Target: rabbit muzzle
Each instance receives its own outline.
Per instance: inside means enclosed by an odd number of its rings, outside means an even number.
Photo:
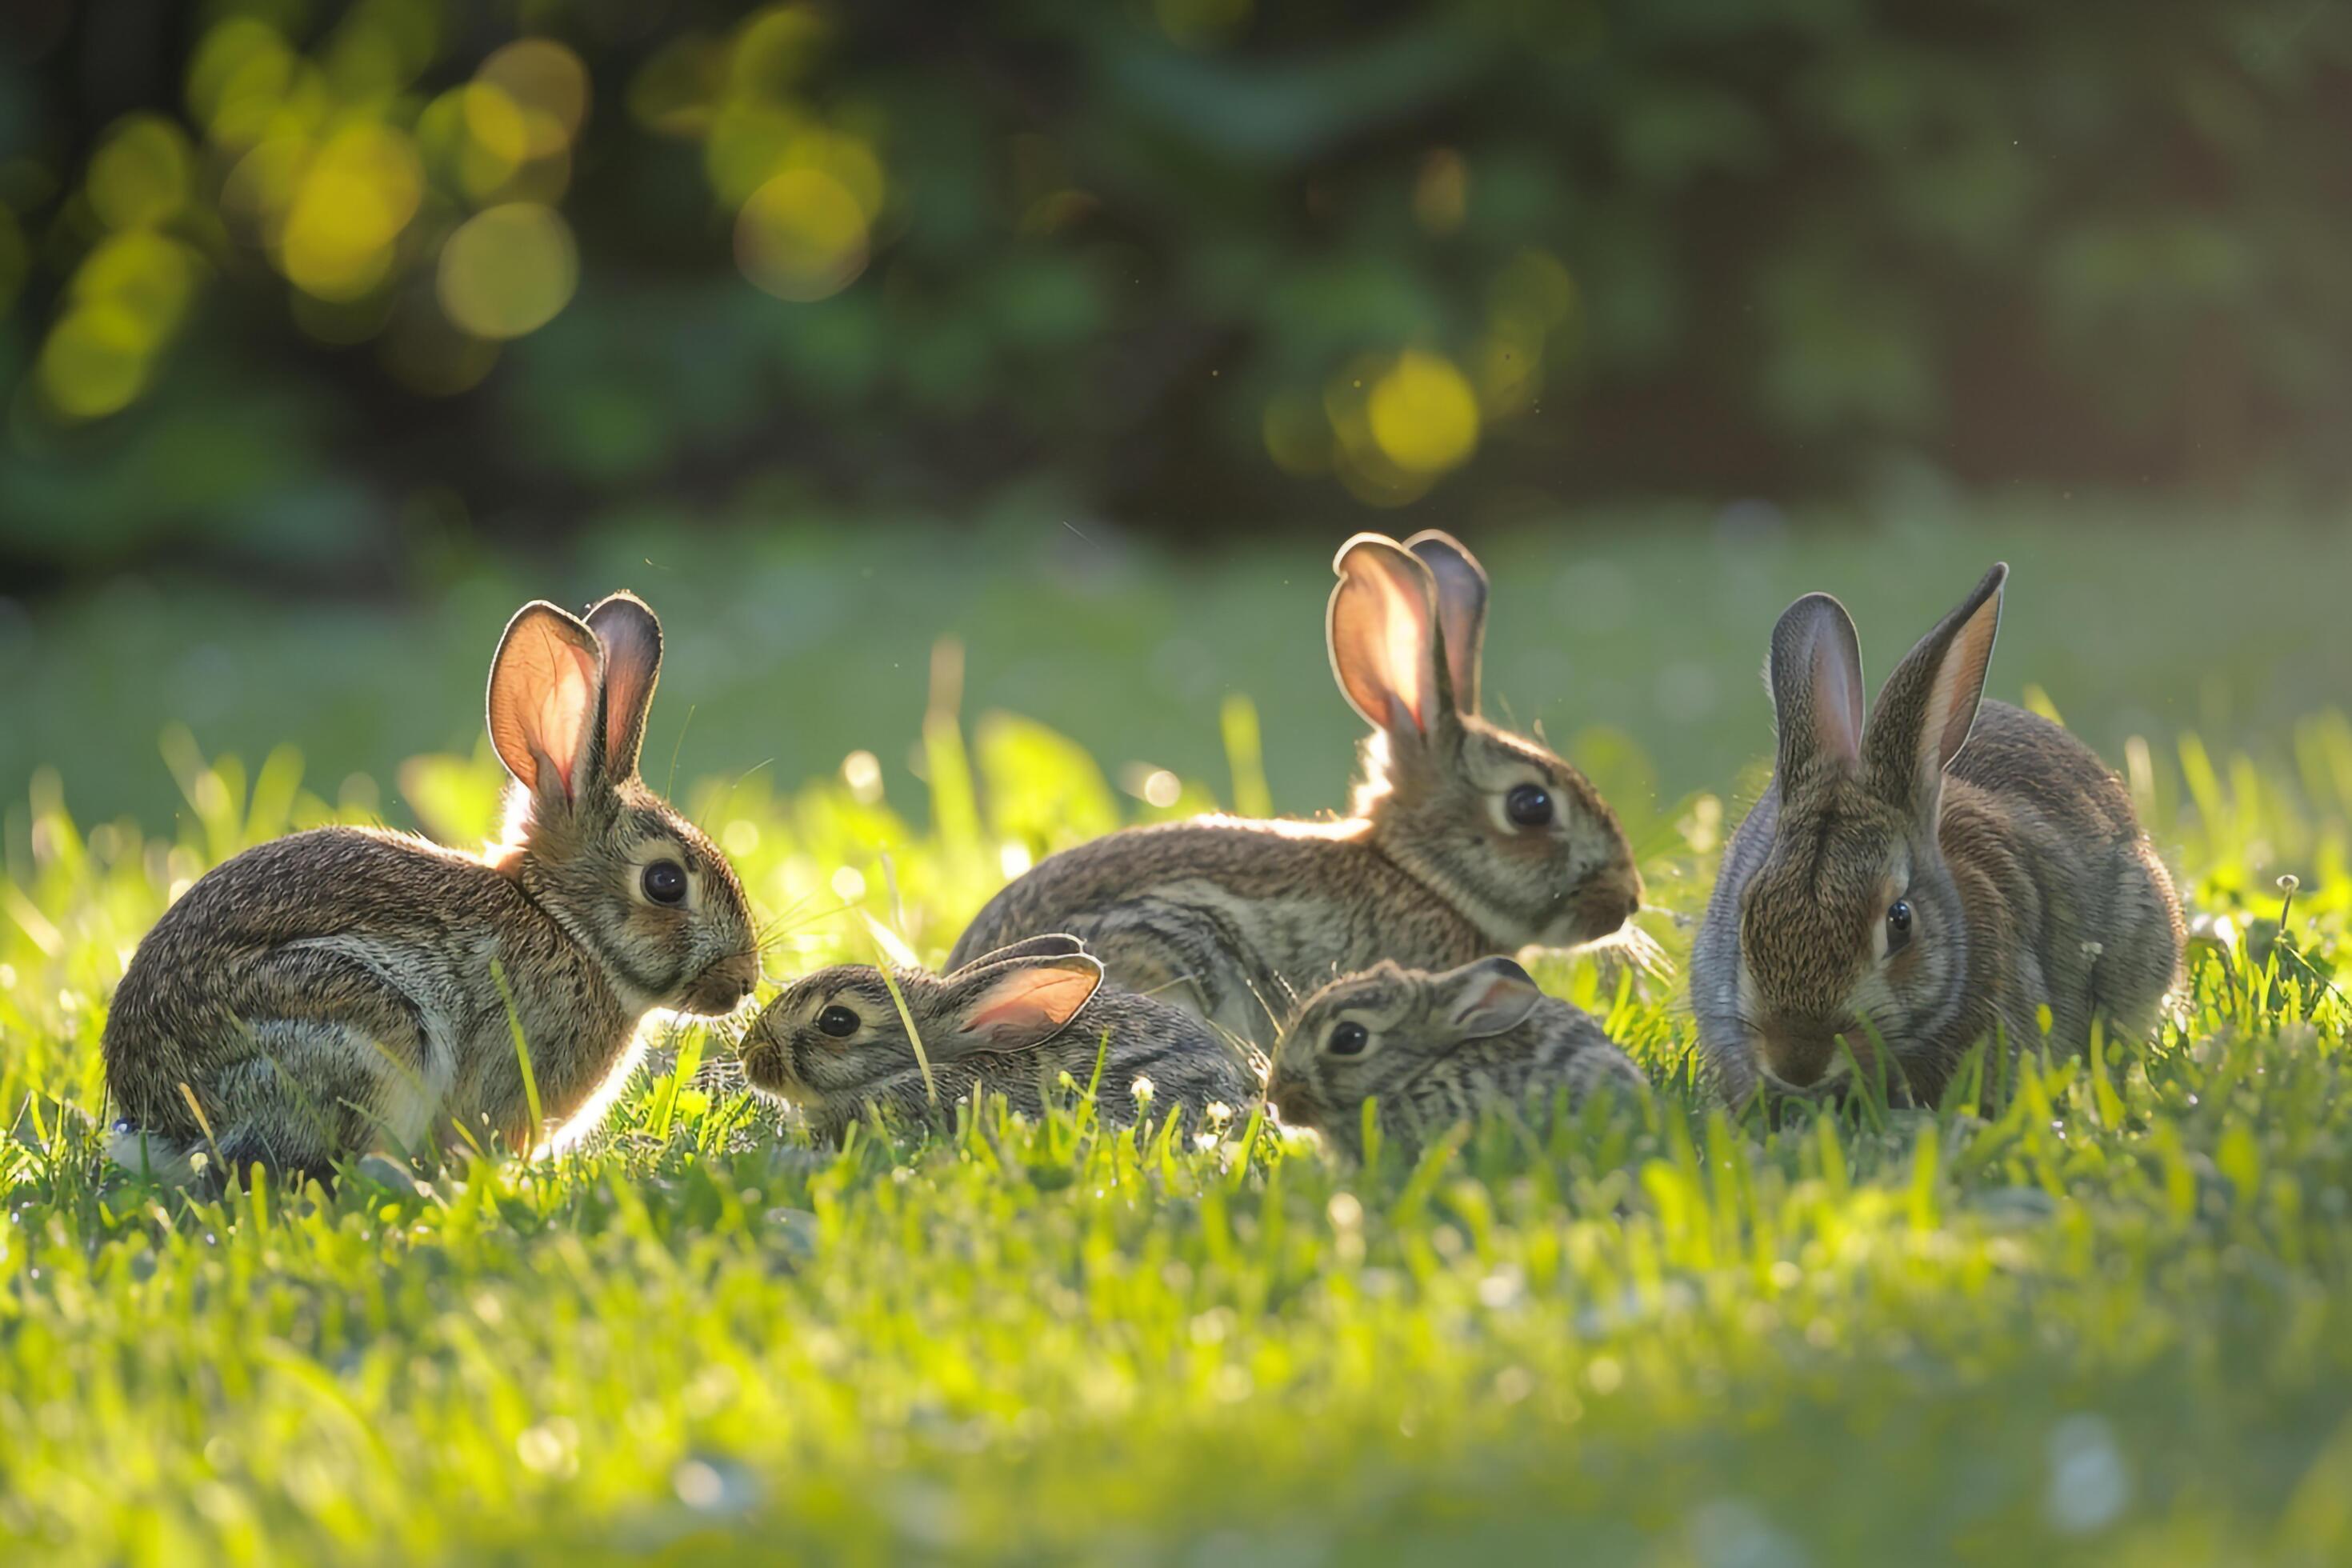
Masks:
[[[703,969],[686,985],[678,1002],[679,1009],[695,1015],[718,1016],[733,1011],[751,994],[759,979],[759,956],[754,951],[731,953]]]
[[[1839,1025],[1810,1022],[1768,1026],[1758,1032],[1756,1047],[1761,1066],[1769,1077],[1786,1088],[1797,1089],[1815,1089],[1846,1069],[1846,1058],[1841,1037],[1857,1052],[1867,1047],[1859,1032]]]
[[[1293,1127],[1313,1127],[1318,1106],[1311,1091],[1304,1081],[1296,1078],[1277,1074],[1268,1081],[1265,1092],[1266,1102],[1285,1124]]]
[[[1643,889],[1638,871],[1629,867],[1607,868],[1587,879],[1569,899],[1572,942],[1594,942],[1616,932],[1639,911]]]

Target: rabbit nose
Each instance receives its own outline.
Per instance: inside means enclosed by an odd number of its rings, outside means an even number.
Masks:
[[[1294,1079],[1276,1078],[1267,1084],[1266,1101],[1285,1123],[1295,1126],[1304,1126],[1309,1110],[1303,1085]]]
[[[690,988],[690,1004],[696,1010],[720,1015],[731,1011],[754,991],[759,976],[759,956],[752,952],[738,952],[710,964],[696,978]]]
[[[1630,867],[1596,875],[1576,892],[1573,901],[1579,923],[1589,940],[1607,935],[1619,930],[1638,912],[1643,888],[1638,871]]]
[[[1767,1071],[1776,1079],[1790,1088],[1806,1089],[1815,1086],[1826,1077],[1838,1056],[1835,1037],[1828,1031],[1783,1032],[1768,1030],[1761,1035],[1758,1047]]]

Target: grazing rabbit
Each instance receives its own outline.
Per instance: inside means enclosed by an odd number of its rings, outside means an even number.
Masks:
[[[1612,810],[1576,769],[1543,747],[1478,718],[1479,670],[1488,581],[1474,557],[1451,537],[1431,531],[1401,544],[1376,534],[1359,534],[1339,551],[1327,624],[1330,658],[1343,693],[1371,727],[1350,817],[1335,822],[1262,821],[1216,816],[1129,829],[1053,856],[999,892],[961,938],[953,963],[1033,931],[1066,930],[1084,937],[1119,987],[1181,1003],[1237,1038],[1270,1042],[1298,994],[1384,958],[1436,969],[1531,944],[1571,946],[1611,935],[1636,911],[1643,889],[1626,839]]]
[[[1637,1089],[1645,1080],[1591,1016],[1543,994],[1526,970],[1509,958],[1488,957],[1444,973],[1412,972],[1390,962],[1332,982],[1307,999],[1285,1032],[1273,1058],[1266,1097],[1286,1125],[1308,1127],[1351,1162],[1362,1160],[1363,1103],[1376,1098],[1381,1131],[1412,1152],[1428,1138],[1491,1109],[1507,1109],[1543,1119],[1561,1090],[1576,1104],[1597,1089]]]
[[[1810,1089],[1846,1072],[1839,1038],[1865,1064],[1884,1047],[1889,1090],[1933,1105],[1973,1044],[1998,1035],[2011,1049],[2039,1037],[2038,1011],[2047,1005],[2058,1046],[2083,1047],[2096,1013],[2123,1031],[2149,1030],[2179,968],[2184,931],[2176,893],[2124,790],[2094,752],[2055,723],[2000,702],[1981,702],[2008,569],[1999,565],[1894,668],[1864,723],[1863,673],[1854,626],[1833,597],[1811,594],[1786,611],[1772,634],[1767,673],[1780,733],[1775,776],[1730,843],[1691,959],[1695,1008],[1706,1057],[1728,1095],[1743,1098],[1762,1076],[1785,1088]]]
[[[641,782],[636,764],[662,654],[659,623],[644,603],[624,593],[601,602],[582,620],[545,602],[526,605],[507,626],[489,674],[487,725],[512,780],[507,842],[478,858],[390,831],[335,826],[292,835],[243,852],[205,875],[163,916],[137,950],[114,996],[102,1043],[109,1084],[119,1117],[110,1148],[121,1163],[185,1181],[216,1147],[222,1182],[257,1163],[290,1175],[325,1175],[337,1159],[380,1150],[410,1152],[493,1133],[511,1147],[549,1140],[532,1122],[513,1030],[527,1043],[541,1112],[558,1137],[591,1127],[632,1066],[639,1022],[651,1008],[722,1015],[748,997],[759,976],[751,919],[738,879],[715,846]]]
[[[1082,1088],[1094,1079],[1099,1053],[1105,1052],[1096,1109],[1105,1121],[1125,1125],[1136,1117],[1135,1082],[1149,1079],[1158,1110],[1180,1104],[1197,1128],[1213,1103],[1238,1110],[1257,1097],[1259,1084],[1244,1054],[1185,1009],[1102,987],[1102,967],[1076,938],[1057,934],[1034,938],[984,956],[942,977],[912,968],[891,973],[929,1060],[940,1106],[950,1106],[981,1088],[1005,1095],[1018,1110],[1040,1115],[1044,1094],[1066,1073]],[[835,1142],[870,1103],[919,1121],[930,1106],[914,1046],[881,970],[866,965],[841,965],[814,972],[791,985],[762,1010],[740,1047],[752,1086],[800,1106],[818,1138]]]

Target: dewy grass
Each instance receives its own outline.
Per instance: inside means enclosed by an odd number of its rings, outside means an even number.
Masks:
[[[2304,726],[2299,766],[2264,765],[2167,739],[2132,751],[2132,772],[2200,924],[2180,1013],[2148,1045],[2106,1037],[2090,1060],[1983,1051],[1933,1108],[1905,1105],[1859,1065],[1852,1104],[1715,1107],[1689,1086],[1693,1027],[1672,979],[1601,954],[1539,961],[1546,988],[1607,1016],[1656,1088],[1534,1128],[1507,1117],[1344,1170],[1252,1109],[1224,1130],[1101,1127],[1076,1084],[1036,1126],[990,1102],[821,1148],[726,1068],[722,1036],[657,1021],[652,1067],[589,1144],[562,1161],[452,1165],[425,1182],[203,1196],[99,1165],[104,999],[173,889],[257,836],[337,816],[278,760],[257,773],[174,752],[195,815],[173,839],[74,820],[52,779],[8,819],[0,926],[0,1557],[46,1564],[551,1563],[1101,1560],[1439,1563],[1470,1554],[1612,1564],[2341,1562],[2352,1547],[2352,1095],[2341,973],[2352,906],[2352,731],[2332,717]],[[934,964],[995,884],[1008,823],[1039,824],[1100,786],[1075,750],[1034,744],[1013,761],[975,747],[971,816],[955,846],[840,784],[713,784],[700,797],[763,908],[817,907],[842,867],[893,867],[858,898]],[[1733,809],[1685,803],[1649,842],[1647,932],[1679,963]],[[827,921],[784,933],[777,974],[867,955],[856,931]],[[488,763],[436,771],[436,800],[488,810],[496,781]]]

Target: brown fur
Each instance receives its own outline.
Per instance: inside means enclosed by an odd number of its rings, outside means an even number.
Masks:
[[[2012,1049],[2039,1038],[2039,1011],[2050,1008],[2053,1045],[2078,1050],[2102,1015],[2117,1029],[2146,1033],[2178,973],[2183,933],[2178,900],[2121,787],[2092,752],[2056,724],[1980,696],[1997,626],[2005,569],[1999,568],[1892,673],[1866,725],[1861,721],[1859,652],[1843,609],[1822,595],[1798,601],[1776,629],[1769,674],[1781,741],[1776,777],[1734,838],[1692,957],[1693,992],[1704,1047],[1726,1091],[1742,1096],[1763,1076],[1799,1089],[1834,1079],[1851,1053],[1868,1070],[1884,1070],[1895,1095],[1932,1103],[1974,1044],[1998,1037]],[[1895,937],[1888,917],[1898,898],[1912,912],[1907,942]]]
[[[1475,712],[1486,582],[1474,557],[1450,538],[1431,531],[1401,545],[1375,535],[1360,535],[1341,551],[1328,635],[1337,677],[1350,702],[1372,725],[1349,819],[1317,824],[1215,817],[1128,830],[1052,857],[998,893],[958,942],[951,964],[1032,931],[1069,931],[1086,938],[1120,987],[1176,1001],[1240,1038],[1270,1041],[1300,994],[1385,958],[1432,969],[1532,944],[1573,945],[1612,934],[1638,909],[1642,883],[1614,813],[1576,769],[1541,746],[1488,723]],[[1528,783],[1548,791],[1555,816],[1542,827],[1517,827],[1502,812],[1509,790]]]
[[[1509,959],[1489,958],[1443,973],[1408,970],[1390,962],[1333,982],[1307,1001],[1286,1030],[1273,1058],[1266,1095],[1286,1124],[1309,1128],[1344,1159],[1362,1160],[1363,1104],[1374,1100],[1381,1131],[1412,1153],[1429,1137],[1491,1110],[1508,1110],[1542,1121],[1559,1098],[1574,1106],[1597,1089],[1635,1090],[1645,1080],[1591,1016],[1540,993],[1530,977]],[[1360,1053],[1340,1056],[1332,1049],[1332,1030],[1342,1022],[1361,1026],[1368,1038]]]
[[[1133,1089],[1139,1078],[1150,1080],[1154,1115],[1181,1107],[1189,1127],[1202,1128],[1213,1103],[1237,1112],[1258,1096],[1258,1071],[1248,1054],[1182,1008],[1092,984],[1100,980],[1101,967],[1076,939],[1056,932],[987,955],[943,977],[903,967],[890,972],[932,1068],[931,1091],[927,1093],[920,1063],[880,970],[850,964],[817,971],[794,983],[761,1010],[740,1049],[751,1085],[797,1106],[820,1141],[835,1142],[872,1107],[917,1123],[983,1090],[1006,1096],[1016,1111],[1036,1117],[1065,1075],[1082,1090],[1101,1068],[1096,1113],[1111,1126],[1132,1123],[1140,1107]],[[1087,975],[1091,993],[1065,1022],[1049,1014],[1007,1038],[974,1041],[968,1025],[991,988],[1016,971],[1057,970]],[[818,1018],[833,1006],[847,1007],[859,1020],[856,1033],[836,1038],[817,1028]]]
[[[636,778],[636,751],[658,668],[658,625],[635,600],[615,595],[583,623],[546,604],[519,612],[494,667],[491,730],[517,781],[512,840],[484,859],[384,830],[329,826],[250,848],[199,879],[142,942],[112,1000],[102,1047],[117,1116],[117,1158],[181,1179],[215,1151],[233,1174],[258,1163],[279,1172],[323,1175],[336,1161],[375,1149],[417,1153],[471,1139],[513,1148],[577,1130],[617,1080],[645,1012],[657,1006],[715,1014],[733,1008],[758,978],[748,906],[725,857]],[[685,903],[661,907],[641,892],[644,867],[656,858],[679,861],[691,883]],[[620,629],[626,711],[604,687],[604,649],[589,625]],[[523,1034],[546,1126],[533,1127],[512,1031]]]

